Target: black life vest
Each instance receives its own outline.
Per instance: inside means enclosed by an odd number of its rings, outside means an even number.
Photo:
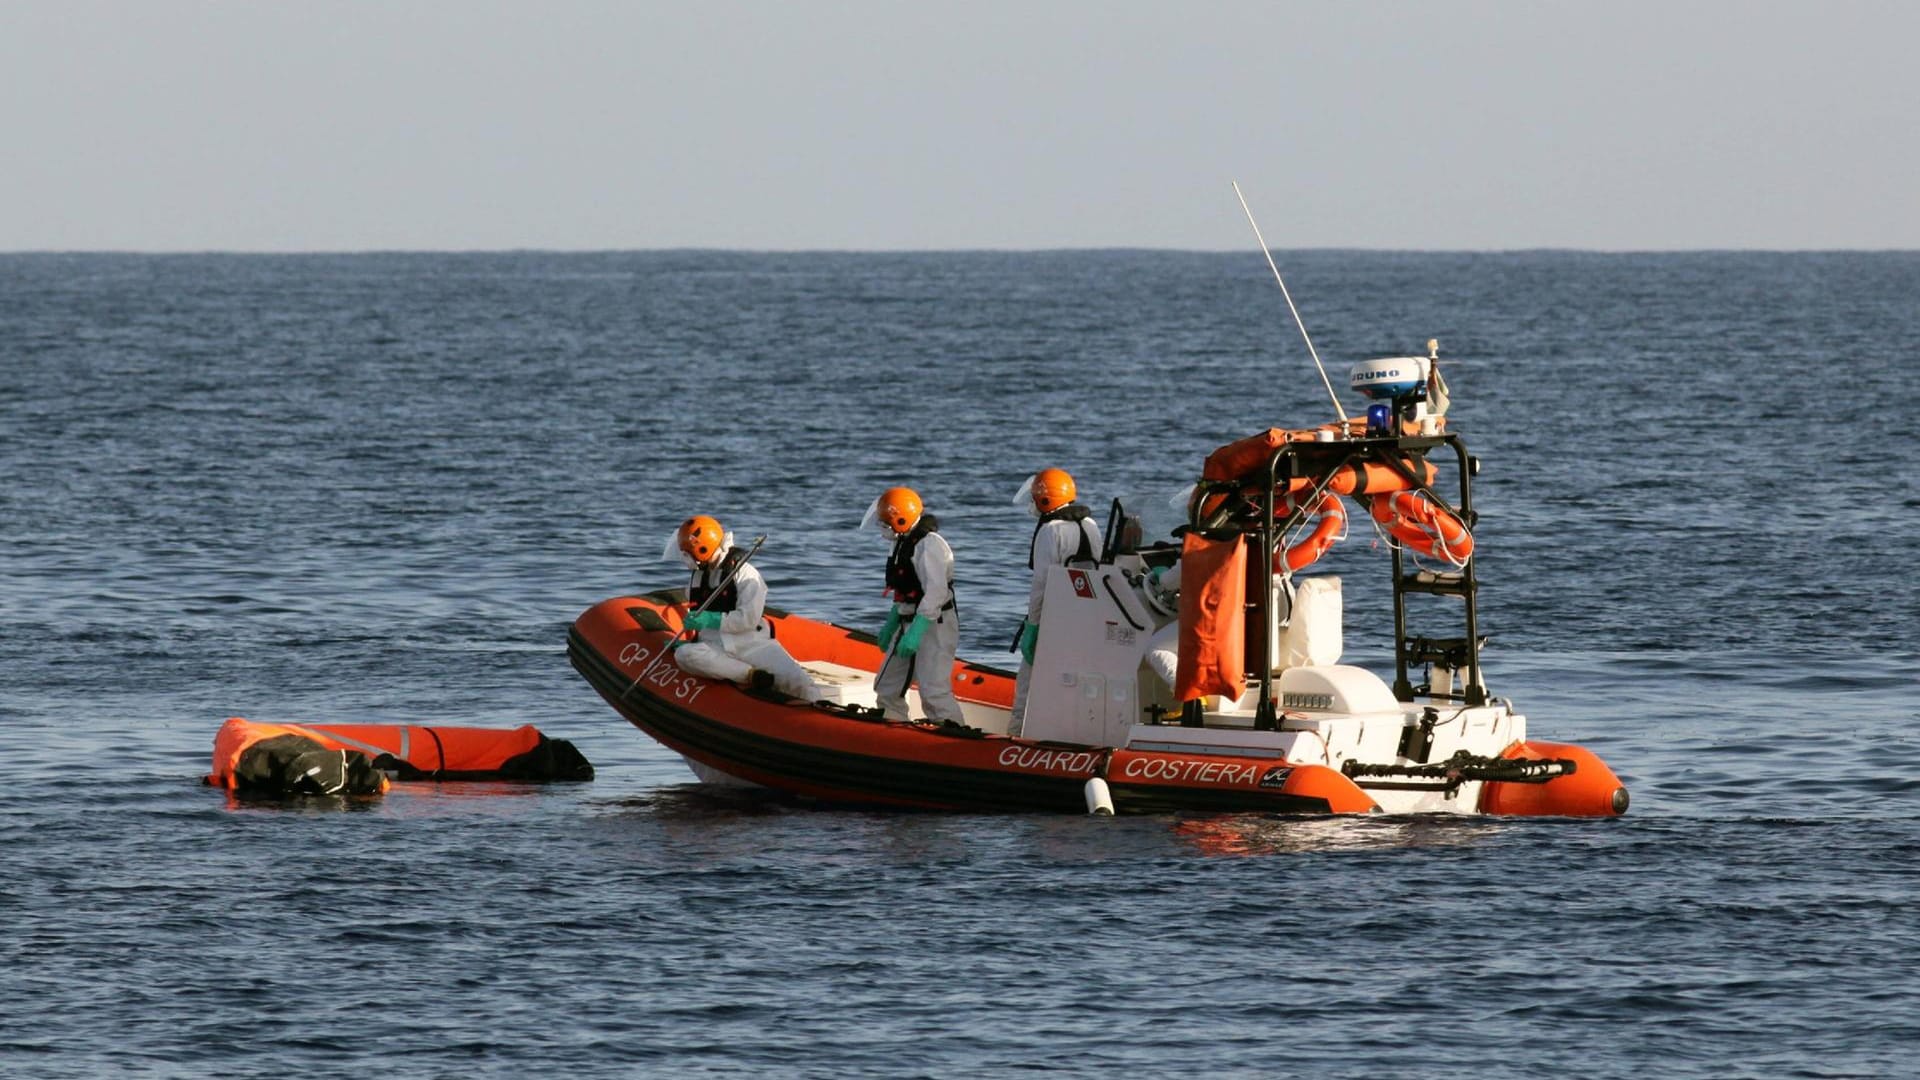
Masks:
[[[919,522],[907,533],[897,538],[887,561],[885,572],[886,587],[897,602],[917,606],[924,597],[925,589],[915,569],[913,559],[916,548],[924,536],[938,531],[938,521],[934,515],[922,515]]]
[[[1033,570],[1038,533],[1046,524],[1056,521],[1070,521],[1075,523],[1075,531],[1079,538],[1078,551],[1066,561],[1097,562],[1097,557],[1085,527],[1079,524],[1092,516],[1091,511],[1081,504],[1071,503],[1041,517],[1036,525],[1030,544],[1028,568]]]
[[[744,561],[744,553],[732,549],[716,566],[696,568],[689,589],[689,603],[694,609],[706,602],[705,611],[730,612],[737,606],[737,592],[734,568]],[[717,589],[714,585],[725,580],[725,586]],[[714,597],[711,603],[707,603],[709,596]]]

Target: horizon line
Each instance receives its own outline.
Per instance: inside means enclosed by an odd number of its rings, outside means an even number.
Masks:
[[[39,248],[0,249],[0,257],[132,256],[150,257],[233,256],[237,257],[451,255],[626,255],[653,254],[902,256],[909,255],[1016,255],[1141,253],[1191,255],[1232,255],[1255,252],[1255,248],[1218,248],[1112,245],[1037,247],[930,247],[926,248],[736,247],[682,245],[662,247],[461,247],[439,248],[381,247],[351,248]],[[1368,247],[1360,244],[1274,248],[1294,254],[1484,255],[1562,254],[1604,256],[1729,254],[1868,254],[1875,255],[1920,254],[1920,247],[1794,247],[1593,248],[1545,245],[1489,248]]]

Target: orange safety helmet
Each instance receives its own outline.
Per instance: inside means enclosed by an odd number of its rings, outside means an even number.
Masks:
[[[725,533],[721,525],[715,518],[704,515],[696,515],[685,520],[679,527],[676,533],[678,549],[699,564],[705,565],[719,552],[724,542]]]
[[[912,530],[923,515],[923,503],[915,491],[905,487],[892,487],[883,492],[868,511],[868,522],[878,521],[896,535],[903,535]]]
[[[1073,502],[1076,494],[1076,485],[1070,474],[1060,468],[1046,468],[1029,478],[1026,489],[1031,497],[1035,511],[1040,515],[1048,514]]]

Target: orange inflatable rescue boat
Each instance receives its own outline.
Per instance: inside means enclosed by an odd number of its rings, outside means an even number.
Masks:
[[[269,796],[310,795],[377,795],[386,791],[390,780],[591,780],[592,765],[569,741],[549,738],[530,724],[508,729],[414,725],[262,723],[232,716],[222,725],[215,738],[211,772],[205,782],[237,793]]]
[[[679,668],[671,656],[690,609],[681,589],[608,599],[581,614],[569,634],[569,658],[588,684],[627,721],[682,757],[704,783],[764,786],[810,802],[975,811],[1477,814],[1614,817],[1628,809],[1627,789],[1596,753],[1573,745],[1531,740],[1528,718],[1489,691],[1482,665],[1471,479],[1479,464],[1444,422],[1434,355],[1362,363],[1352,384],[1378,402],[1364,419],[1293,430],[1273,429],[1220,447],[1206,457],[1183,523],[1168,539],[1145,543],[1142,515],[1115,501],[1098,558],[1050,569],[1021,733],[1009,735],[1014,672],[967,659],[915,679],[948,681],[965,723],[930,722],[910,692],[908,717],[882,715],[872,686],[885,654],[873,634],[768,608],[771,634],[825,692],[817,703],[790,698],[761,684],[715,681]],[[1340,577],[1308,572],[1347,533],[1350,524],[1373,532],[1390,555],[1391,609],[1374,615],[1391,628],[1392,671],[1380,673],[1341,661],[1343,606]],[[1343,499],[1368,508],[1350,518]]]

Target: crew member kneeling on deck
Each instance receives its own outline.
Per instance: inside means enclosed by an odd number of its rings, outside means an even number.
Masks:
[[[910,488],[896,487],[885,490],[869,508],[861,527],[876,523],[895,538],[885,569],[886,588],[893,599],[877,642],[886,654],[875,681],[876,699],[888,719],[905,720],[910,717],[905,697],[909,687],[917,682],[926,719],[964,724],[964,715],[952,689],[952,672],[958,645],[957,609],[953,592],[953,555],[933,515],[924,514],[921,499]]]
[[[699,515],[687,519],[669,539],[663,558],[677,555],[691,571],[686,627],[697,632],[696,638],[674,649],[676,665],[694,675],[733,682],[756,689],[771,687],[806,702],[819,699],[820,691],[807,673],[772,636],[764,616],[767,588],[759,571],[734,547],[733,536],[712,517]]]
[[[1016,505],[1023,505],[1039,519],[1030,546],[1028,566],[1032,572],[1026,618],[1015,643],[1021,656],[1008,734],[1018,736],[1022,730],[1047,578],[1052,567],[1078,563],[1097,563],[1104,543],[1088,509],[1075,501],[1076,485],[1070,474],[1058,468],[1047,468],[1029,477],[1014,500]]]

